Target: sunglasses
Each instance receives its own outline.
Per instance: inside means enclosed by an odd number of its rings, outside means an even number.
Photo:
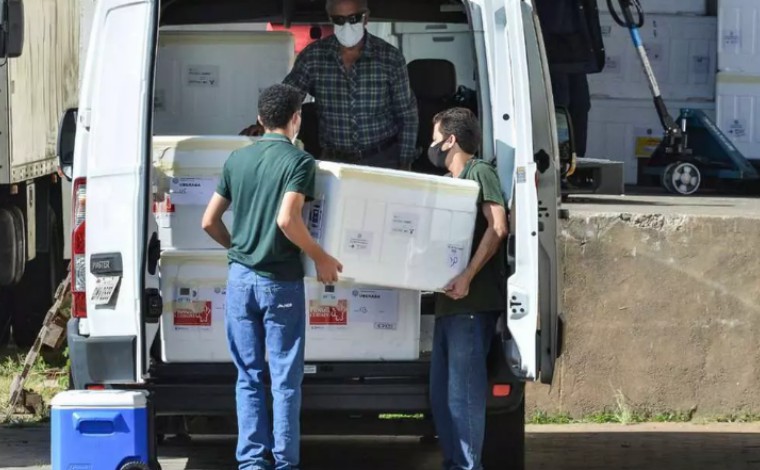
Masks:
[[[330,18],[333,24],[340,26],[344,25],[347,23],[353,25],[362,22],[367,13],[368,12],[360,12],[354,14],[345,16],[337,15],[331,15]]]

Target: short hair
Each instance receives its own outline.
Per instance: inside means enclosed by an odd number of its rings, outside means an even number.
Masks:
[[[363,10],[368,11],[369,9],[368,4],[368,0],[326,0],[326,10],[329,14],[337,4],[350,1],[356,4]]]
[[[447,138],[452,135],[455,136],[457,142],[461,149],[470,154],[475,154],[481,145],[481,127],[478,119],[472,111],[466,108],[456,107],[441,112],[435,115],[433,119],[433,125],[439,124],[440,132]]]
[[[280,129],[284,128],[296,113],[301,109],[302,103],[302,98],[299,90],[291,86],[283,84],[275,84],[262,91],[259,97],[258,104],[258,114],[262,125],[267,129]]]

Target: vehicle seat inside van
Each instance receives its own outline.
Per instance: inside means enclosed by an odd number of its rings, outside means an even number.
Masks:
[[[449,108],[454,105],[453,98],[457,90],[457,79],[455,65],[448,60],[438,59],[419,59],[411,62],[407,65],[411,89],[416,97],[419,116],[419,124],[417,142],[417,147],[420,152],[412,166],[413,171],[422,173],[444,175],[447,171],[436,168],[428,160],[426,154],[432,139],[433,118],[436,114]]]

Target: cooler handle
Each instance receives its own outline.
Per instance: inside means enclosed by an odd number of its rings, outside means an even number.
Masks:
[[[116,431],[120,424],[124,423],[124,419],[121,413],[116,411],[94,411],[81,411],[73,413],[74,428],[78,432],[82,434],[101,435],[112,434]]]

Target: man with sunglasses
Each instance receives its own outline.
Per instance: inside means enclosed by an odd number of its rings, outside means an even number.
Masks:
[[[419,122],[416,101],[410,87],[405,58],[398,49],[366,31],[369,14],[367,0],[327,0],[327,12],[334,26],[335,34],[312,43],[297,57],[293,69],[283,82],[315,97],[320,131],[321,159],[379,167],[409,169],[416,156],[416,143]]]

